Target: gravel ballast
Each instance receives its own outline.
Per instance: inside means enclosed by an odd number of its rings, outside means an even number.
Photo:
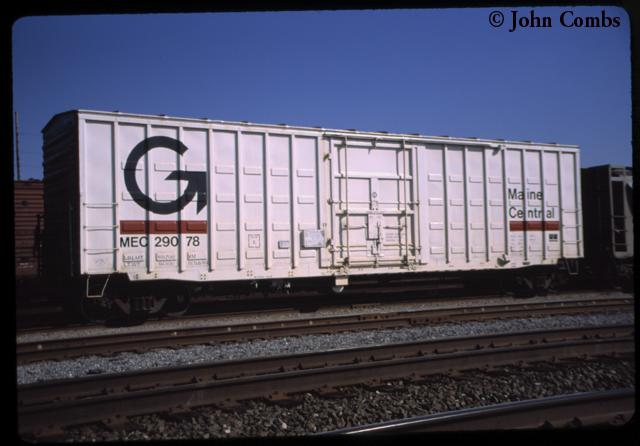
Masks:
[[[180,416],[160,414],[135,417],[130,420],[133,424],[127,428],[107,429],[100,425],[88,425],[67,430],[66,441],[94,441],[236,437],[253,437],[312,434],[341,428],[473,407],[572,393],[635,387],[635,373],[633,361],[613,359],[567,363],[543,363],[531,368],[501,367],[491,371],[475,371],[455,376],[435,375],[420,384],[397,381],[388,382],[378,389],[351,387],[343,389],[339,397],[327,399],[307,392],[288,405],[268,403],[261,401],[250,401],[240,410],[224,410],[212,408],[201,408]]]
[[[91,374],[112,373],[217,361],[328,350],[394,343],[400,343],[448,337],[475,336],[495,333],[610,325],[632,324],[634,320],[632,312],[625,313],[553,316],[537,318],[487,321],[414,327],[403,329],[369,331],[283,338],[217,345],[200,345],[177,349],[160,349],[143,353],[120,353],[109,357],[89,356],[70,360],[56,361],[45,361],[17,366],[17,384],[23,384],[56,379],[69,379]]]

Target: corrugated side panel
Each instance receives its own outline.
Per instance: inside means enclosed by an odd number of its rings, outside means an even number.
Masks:
[[[221,280],[396,272],[408,269],[430,271],[517,267],[555,263],[561,258],[582,257],[582,226],[577,149],[521,143],[476,143],[452,139],[448,142],[425,138],[403,138],[250,125],[199,122],[150,117],[82,112],[80,131],[82,272],[93,274],[116,271],[127,273],[133,279]]]
[[[43,189],[42,181],[35,180],[27,181],[14,181],[14,225],[15,249],[16,277],[24,277],[40,275],[42,234],[44,227],[44,212]]]
[[[532,148],[492,148],[452,144],[448,145],[434,144],[425,145],[418,158],[420,168],[425,170],[419,185],[422,221],[422,261],[432,268],[453,269],[508,267],[517,267],[536,264],[556,263],[560,257],[581,257],[581,233],[576,178],[577,155],[575,151],[564,153],[560,150],[548,150]]]
[[[80,232],[78,210],[78,143],[76,114],[73,112],[56,115],[43,131],[43,163],[45,216],[46,226],[43,233],[43,273],[58,278],[68,277],[79,273],[79,244],[78,236]]]
[[[307,229],[320,230],[318,195],[318,137],[290,132],[269,133],[258,129],[219,125],[201,125],[174,120],[122,118],[116,121],[88,115],[81,125],[81,153],[82,177],[83,272],[94,274],[115,271],[127,273],[134,279],[172,278],[188,280],[226,280],[253,277],[284,277],[319,274],[319,248],[304,248],[300,235]]]

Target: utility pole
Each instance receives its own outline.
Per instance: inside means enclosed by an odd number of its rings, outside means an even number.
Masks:
[[[15,133],[16,153],[17,175],[17,180],[20,180],[20,167],[19,146],[19,132],[18,119],[18,115],[17,111],[14,112],[15,116]]]

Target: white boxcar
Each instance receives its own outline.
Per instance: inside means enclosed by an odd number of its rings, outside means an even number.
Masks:
[[[44,129],[44,166],[48,201],[49,257],[51,266],[75,275],[127,274],[130,280],[171,279],[197,281],[335,276],[338,284],[351,275],[401,272],[503,269],[555,264],[561,259],[575,259],[583,256],[580,191],[579,154],[577,146],[468,138],[436,137],[165,117],[79,110],[56,115]]]

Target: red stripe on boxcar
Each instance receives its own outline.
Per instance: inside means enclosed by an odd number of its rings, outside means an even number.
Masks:
[[[186,234],[207,234],[207,221],[193,221],[187,220],[179,221],[159,221],[137,220],[122,220],[120,223],[120,233],[124,235],[145,234],[175,234],[179,233]]]
[[[559,221],[510,221],[510,231],[555,231],[559,230],[560,226]]]

